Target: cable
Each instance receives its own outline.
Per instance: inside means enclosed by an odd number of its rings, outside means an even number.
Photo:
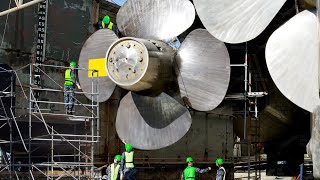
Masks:
[[[6,19],[5,25],[2,38],[0,47],[2,48],[4,38],[6,30],[8,19],[8,17],[10,13],[8,13]],[[8,8],[9,10],[11,6],[11,0],[10,0]]]
[[[175,69],[178,70],[179,74],[181,78],[182,83],[184,87],[186,94],[186,96],[189,102],[189,98],[188,94],[187,89],[183,80],[183,78],[180,70],[177,62],[175,58],[174,59],[174,60],[176,67]],[[187,105],[185,101],[185,105],[189,106],[188,103]]]

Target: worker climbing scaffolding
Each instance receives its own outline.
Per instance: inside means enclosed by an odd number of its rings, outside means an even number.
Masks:
[[[73,114],[72,110],[73,110],[74,103],[74,99],[75,93],[74,94],[75,86],[76,84],[78,88],[81,89],[80,85],[79,84],[76,80],[75,75],[75,71],[76,63],[74,62],[70,62],[70,68],[68,68],[65,72],[64,92],[64,102],[66,113],[71,115]]]

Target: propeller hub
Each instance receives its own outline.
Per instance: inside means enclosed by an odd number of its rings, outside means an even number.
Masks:
[[[172,47],[163,42],[159,41],[142,39],[130,37],[125,37],[116,41],[110,46],[106,55],[106,67],[109,78],[119,86],[125,89],[136,92],[144,91],[145,94],[157,94],[163,91],[167,84],[166,83],[172,80],[172,63],[175,56],[176,52]]]
[[[132,38],[122,38],[115,42],[109,49],[106,56],[106,62],[108,74],[111,80],[117,84],[121,86],[130,86],[138,82],[143,77],[146,72],[148,65],[148,52],[144,44]]]

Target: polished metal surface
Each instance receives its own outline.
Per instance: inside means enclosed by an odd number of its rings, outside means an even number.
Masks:
[[[320,177],[320,160],[319,162],[320,156],[320,122],[320,106],[317,106],[312,114],[313,114],[311,124],[311,138],[308,143],[307,146],[307,150],[308,156],[312,159],[313,169],[313,176],[315,179],[319,179]]]
[[[128,0],[120,9],[117,15],[117,23],[118,27],[122,34],[128,36],[147,39],[164,40],[170,39],[177,36],[183,32],[191,26],[194,20],[195,16],[195,12],[194,8],[192,4],[189,0]]]
[[[148,65],[148,52],[144,44],[137,41],[133,39],[120,39],[114,44],[110,48],[110,49],[106,55],[107,63],[107,70],[110,77],[116,83],[121,86],[130,86],[138,82],[144,75],[147,69]]]
[[[182,97],[187,97],[192,108],[201,111],[208,111],[213,109],[221,103],[226,94],[228,88],[230,77],[230,61],[228,52],[224,43],[216,39],[207,31],[203,29],[196,29],[187,36],[178,52],[176,59],[178,68],[176,71],[178,77],[180,92]]]
[[[229,43],[239,43],[248,41],[258,36],[268,25],[275,16],[286,1],[287,0],[193,0],[197,12],[202,22],[205,27],[213,36],[222,41]]]
[[[137,91],[149,90],[152,91],[162,91],[167,84],[166,83],[171,79],[173,74],[172,69],[172,62],[176,52],[173,48],[163,42],[151,40],[147,40],[135,38],[122,38],[112,44],[109,49],[106,55],[107,62],[106,67],[108,73],[111,80],[123,88],[128,90]]]
[[[189,111],[183,106],[179,104],[176,100],[164,93],[162,93],[157,97],[142,96],[132,92],[129,92],[121,101],[117,114],[116,123],[116,128],[119,138],[130,144],[135,148],[145,150],[150,150],[159,149],[170,145],[176,142],[184,136],[190,128],[192,121]]]
[[[319,55],[318,24],[316,16],[312,13],[308,11],[303,11],[292,18],[273,33],[267,43],[265,52],[268,69],[273,81],[284,96],[300,107],[312,113],[316,106],[320,104],[319,95],[318,75],[319,73]]]
[[[89,37],[85,43],[81,51],[79,58],[79,68],[84,68],[88,69],[88,64],[90,59],[104,58],[107,51],[109,47],[112,43],[118,39],[116,35],[111,30],[105,29],[101,29]],[[99,94],[97,101],[99,102],[103,102],[109,99],[113,92],[115,88],[116,84],[111,81],[108,75],[106,76],[100,76],[99,79],[99,88],[98,86]],[[92,78],[88,76],[88,72],[84,70],[79,70],[78,73],[80,83],[81,87],[84,92],[92,92]],[[91,99],[91,95],[86,94],[87,98]],[[93,77],[95,84],[98,78]],[[95,102],[96,100],[94,97],[93,99]],[[99,74],[103,74],[100,71]]]

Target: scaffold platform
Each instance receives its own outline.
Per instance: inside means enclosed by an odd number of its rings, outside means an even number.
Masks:
[[[37,87],[33,81],[34,73],[33,69],[48,67],[65,70],[68,67],[38,64],[29,64],[17,70],[9,70],[3,72],[10,73],[16,78],[17,83],[9,83],[7,88],[0,92],[0,104],[5,113],[0,118],[0,156],[3,161],[0,165],[0,177],[5,174],[12,178],[26,177],[26,173],[32,179],[39,177],[50,179],[69,177],[74,179],[87,178],[91,179],[95,176],[94,167],[94,145],[100,141],[99,122],[99,104],[84,97],[85,93],[91,96],[98,96],[99,92],[76,92],[77,96],[74,97],[75,105],[75,115],[65,114],[64,109],[65,103],[58,100],[63,101],[63,88],[54,77],[50,77],[46,72],[42,72],[47,81],[51,81],[57,87]],[[20,91],[25,102],[24,107],[20,107],[18,116],[15,112],[16,108],[14,102],[15,98],[11,100],[11,104],[5,106],[3,102],[3,98],[15,97],[15,88]],[[22,82],[18,72],[24,69],[29,69],[29,82]],[[52,96],[48,95],[44,100],[40,100],[35,97],[36,90],[47,94],[54,93]],[[92,91],[96,90],[98,85],[98,81],[92,78]],[[80,96],[86,103],[81,103]],[[79,69],[77,70],[91,71],[86,69]],[[46,109],[42,107],[55,107]]]

